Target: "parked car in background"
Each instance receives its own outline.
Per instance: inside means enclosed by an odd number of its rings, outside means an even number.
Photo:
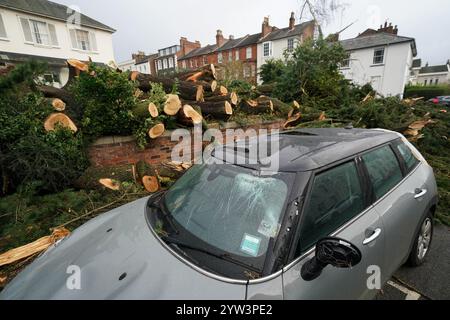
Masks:
[[[450,105],[450,96],[440,96],[433,98],[429,100],[428,101],[433,103],[437,105],[443,105],[449,107]]]
[[[263,160],[279,161],[279,168],[275,173],[262,165],[268,161],[259,161],[257,165],[238,165],[231,163],[194,165],[170,189],[114,210],[87,223],[37,259],[11,282],[0,295],[1,299],[234,299],[372,299],[379,292],[368,286],[368,278],[377,269],[381,286],[387,282],[398,268],[408,261],[413,267],[422,264],[429,253],[433,234],[433,221],[438,199],[437,188],[432,168],[414,147],[400,134],[383,130],[348,129],[301,129],[266,137],[266,141],[278,141],[280,148]],[[238,144],[220,147],[221,152],[214,152],[213,157],[220,160],[249,157],[248,148]],[[79,269],[79,289],[67,285],[76,275],[66,271]]]

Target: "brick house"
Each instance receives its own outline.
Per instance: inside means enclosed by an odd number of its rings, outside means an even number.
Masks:
[[[155,67],[158,74],[162,75],[176,71],[179,64],[178,62],[179,58],[188,54],[192,51],[201,47],[201,45],[199,41],[192,42],[187,40],[185,37],[180,37],[180,45],[175,45],[158,50],[158,56],[155,60]]]
[[[211,63],[224,66],[221,71],[223,78],[225,72],[234,78],[240,78],[256,84],[258,79],[258,71],[260,67],[268,58],[282,58],[283,51],[291,46],[315,35],[315,24],[311,21],[296,25],[294,17],[292,13],[289,20],[289,27],[282,29],[270,26],[269,22],[269,18],[266,17],[261,27],[261,33],[253,34],[236,39],[231,35],[227,40],[220,29],[216,31],[216,44],[196,49],[178,59],[178,67],[181,69],[195,69]],[[263,55],[263,48],[269,43],[272,47],[271,55]]]

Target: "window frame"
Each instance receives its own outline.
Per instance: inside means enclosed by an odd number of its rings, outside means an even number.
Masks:
[[[262,44],[262,50],[263,58],[269,58],[273,56],[273,50],[272,43],[271,41],[267,41]],[[268,55],[265,54],[266,52],[265,46],[268,45]]]
[[[8,32],[5,21],[4,16],[2,11],[0,9],[0,20],[3,25],[3,26],[5,33],[5,37],[0,36],[0,40],[5,41],[10,41],[9,37],[8,36]]]
[[[252,46],[251,48],[250,46],[246,48],[246,57],[247,61],[248,59],[252,59],[253,57],[252,50]]]
[[[364,209],[348,221],[345,222],[330,233],[331,235],[344,226],[351,223],[362,216],[371,206],[372,201],[371,197],[372,191],[370,187],[370,179],[361,165],[362,161],[359,155],[352,155],[328,166],[314,170],[311,175],[310,179],[304,193],[304,197],[305,201],[303,203],[299,215],[299,219],[295,229],[295,239],[291,248],[291,256],[295,254],[300,243],[300,232],[306,216],[306,211],[309,206],[316,177],[322,174],[335,169],[343,165],[354,162],[364,199]],[[314,245],[313,247],[309,248],[299,257],[294,257],[294,260],[297,259],[302,258],[311,250],[316,246]],[[293,260],[289,259],[291,263]]]
[[[295,47],[295,38],[288,38],[287,41],[287,51],[289,52],[293,52]]]
[[[39,17],[23,15],[17,15],[19,26],[20,31],[21,31],[24,43],[38,47],[53,48],[59,49],[61,47],[56,30],[56,25],[53,23],[50,23],[45,20],[39,18]],[[40,43],[36,41],[35,33],[32,26],[32,21],[35,22],[45,24],[45,28],[47,32],[47,35],[49,43],[48,44]],[[31,34],[32,42],[26,39],[25,31],[23,30],[22,19],[27,21]],[[58,44],[53,44],[53,41],[49,26],[51,24],[55,29],[55,39]],[[0,38],[0,39],[5,40],[9,40],[9,38]],[[6,31],[6,24],[5,29]]]
[[[373,52],[373,65],[376,66],[385,64],[386,51],[386,47],[377,47],[379,48],[375,48]],[[382,61],[381,62],[377,62],[375,61],[377,57],[382,57]],[[383,51],[383,55],[376,55],[377,51],[381,51],[381,50]]]

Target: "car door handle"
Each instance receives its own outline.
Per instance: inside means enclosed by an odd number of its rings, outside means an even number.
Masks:
[[[374,230],[372,235],[364,240],[363,243],[363,245],[367,245],[371,243],[377,239],[381,234],[382,230],[379,228],[375,230]]]
[[[416,199],[419,199],[426,195],[427,193],[427,189],[417,189],[415,190],[415,194],[414,198]]]

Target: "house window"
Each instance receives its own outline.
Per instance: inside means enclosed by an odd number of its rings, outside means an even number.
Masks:
[[[174,62],[173,57],[170,57],[169,60],[169,68],[174,68]]]
[[[243,72],[244,78],[249,78],[251,73],[250,72],[250,67],[246,65],[245,67],[244,65]]]
[[[233,59],[232,51],[230,50],[228,53],[228,60],[230,63]]]
[[[72,44],[73,49],[76,49],[86,51],[97,51],[97,44],[96,40],[95,35],[93,32],[89,32],[84,30],[76,29],[72,29],[71,28],[70,33]]]
[[[373,63],[374,65],[379,64],[383,64],[384,62],[385,48],[379,48],[374,50],[374,54]]]
[[[24,18],[20,18],[20,20],[24,34],[25,42],[32,43],[40,45],[53,46],[58,46],[58,42],[55,25],[51,24],[47,24],[46,22],[35,20],[28,19]]]
[[[169,60],[165,59],[163,61],[163,69],[167,69],[168,67],[168,61]]]
[[[239,50],[238,48],[235,52],[235,60],[238,61],[239,59]]]
[[[351,55],[349,52],[346,56],[346,57],[341,64],[341,68],[349,68],[350,66]]]
[[[264,57],[268,57],[272,56],[272,43],[270,42],[267,42],[263,43],[263,55]]]
[[[207,56],[204,56],[203,59],[203,65],[207,65],[208,64],[208,60]]]
[[[247,47],[246,50],[246,59],[251,59],[252,57],[252,49],[251,47]]]
[[[5,27],[2,16],[0,13],[0,40],[1,38],[6,39],[7,37],[7,35]]]
[[[435,81],[435,85],[438,85],[439,81],[439,79],[436,79]]]
[[[190,68],[193,68],[193,60],[190,60]]]
[[[427,79],[424,80],[424,85],[427,86]]]
[[[194,64],[196,69],[197,67],[198,69],[198,61],[196,58]]]
[[[219,54],[218,52],[218,63],[220,63],[218,64],[223,63],[223,55],[221,51]]]
[[[294,40],[295,39],[291,38],[287,40],[287,50],[290,52],[292,52],[294,48]]]
[[[162,69],[162,64],[161,60],[158,60],[157,63],[157,69],[160,70]]]
[[[187,68],[186,61],[183,60],[182,63],[182,68],[185,69]]]

